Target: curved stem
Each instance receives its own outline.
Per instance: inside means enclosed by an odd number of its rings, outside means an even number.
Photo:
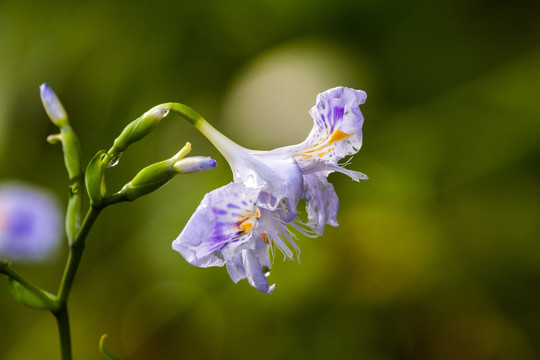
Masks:
[[[180,115],[188,121],[210,141],[225,158],[229,164],[234,164],[234,157],[233,152],[241,151],[245,151],[245,149],[224,135],[205,120],[201,115],[191,108],[180,103],[166,103],[170,110]]]
[[[193,109],[183,104],[179,103],[175,103],[174,102],[163,104],[170,108],[169,109],[185,118],[187,120],[196,127],[202,122],[205,122],[205,119],[197,112]]]

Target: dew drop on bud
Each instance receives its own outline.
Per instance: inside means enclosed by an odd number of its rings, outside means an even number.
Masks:
[[[107,164],[107,167],[110,168],[115,166],[119,163],[120,159],[122,153],[117,153],[112,156]]]

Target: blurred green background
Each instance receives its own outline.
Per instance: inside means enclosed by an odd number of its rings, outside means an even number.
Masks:
[[[107,209],[93,228],[70,300],[74,353],[76,359],[100,359],[96,346],[102,333],[110,334],[105,346],[125,359],[540,359],[540,104],[540,2],[531,0],[353,1],[346,0],[230,1],[27,1],[3,0],[0,6],[0,179],[23,180],[52,190],[65,204],[68,184],[59,146],[50,146],[44,139],[55,130],[42,109],[38,87],[46,81],[60,97],[80,138],[85,162],[99,149],[108,149],[125,124],[160,102],[178,101],[193,107],[215,126],[247,148],[268,149],[302,141],[313,124],[307,112],[318,93],[339,84],[367,91],[363,146],[350,167],[371,177],[359,184],[337,173],[330,177],[341,200],[338,228],[328,228],[320,239],[300,238],[301,263],[275,259],[270,281],[278,284],[272,295],[261,294],[244,282],[234,285],[223,268],[201,269],[189,265],[170,247],[205,193],[232,180],[225,160],[186,122],[177,117],[165,121],[153,134],[134,146],[110,173],[110,190],[118,189],[145,165],[170,157],[187,141],[193,142],[193,154],[217,158],[218,168],[205,173],[179,177],[153,195]],[[59,359],[56,323],[50,314],[27,309],[14,301],[5,287],[0,289],[0,359]],[[51,292],[57,288],[66,253],[65,247],[52,263],[14,266]]]

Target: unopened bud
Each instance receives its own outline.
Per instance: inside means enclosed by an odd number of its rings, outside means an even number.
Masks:
[[[183,158],[191,151],[191,144],[187,143],[176,155],[171,158],[148,166],[143,169],[128,183],[123,187],[121,191],[127,199],[131,201],[139,197],[147,194],[156,190],[164,185],[176,175],[180,173],[187,174],[207,170],[216,166],[216,161],[208,157],[196,156],[197,157]]]
[[[121,133],[115,140],[112,149],[108,152],[111,154],[116,154],[124,152],[131,144],[140,140],[149,134],[169,112],[169,107],[166,105],[158,105],[148,111],[125,127]]]
[[[86,169],[85,174],[85,183],[87,191],[90,201],[91,205],[95,207],[101,207],[103,198],[105,196],[106,192],[104,177],[104,172],[106,164],[103,163],[103,159],[106,153],[106,150],[99,150],[89,163]]]
[[[173,166],[176,171],[181,174],[186,174],[198,172],[208,170],[213,168],[217,166],[217,162],[213,159],[209,157],[197,156],[193,157],[189,157],[176,162]]]
[[[129,201],[132,201],[139,197],[147,194],[156,190],[167,183],[171,179],[175,176],[175,172],[171,170],[173,164],[170,159],[163,161],[148,166],[144,168],[128,183],[123,187],[121,191]]]
[[[81,150],[78,138],[73,130],[70,125],[66,125],[61,128],[61,136],[64,155],[64,161],[68,174],[70,180],[73,180],[79,177],[82,177],[83,172],[82,167]]]
[[[62,127],[68,124],[68,118],[64,108],[62,104],[54,92],[47,84],[43,83],[40,87],[40,93],[42,102],[50,120],[57,126],[61,128]]]

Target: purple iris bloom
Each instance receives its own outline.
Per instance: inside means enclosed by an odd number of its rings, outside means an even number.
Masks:
[[[344,157],[355,154],[362,146],[362,127],[364,119],[359,107],[367,98],[366,92],[338,86],[318,95],[316,104],[310,111],[314,125],[306,140],[300,144],[267,151],[248,150],[235,143],[204,121],[195,125],[216,147],[223,155],[232,169],[234,181],[207,194],[181,233],[171,246],[190,263],[198,267],[226,266],[233,282],[246,278],[251,285],[262,292],[271,293],[275,285],[269,285],[266,277],[271,266],[271,257],[277,247],[288,259],[301,252],[290,229],[295,229],[306,235],[314,237],[322,234],[326,225],[337,226],[338,198],[333,187],[327,180],[327,176],[334,171],[344,173],[356,181],[367,178],[364,174],[344,168],[349,162],[339,163]],[[301,199],[305,199],[308,222],[303,224],[298,218],[297,205]]]

